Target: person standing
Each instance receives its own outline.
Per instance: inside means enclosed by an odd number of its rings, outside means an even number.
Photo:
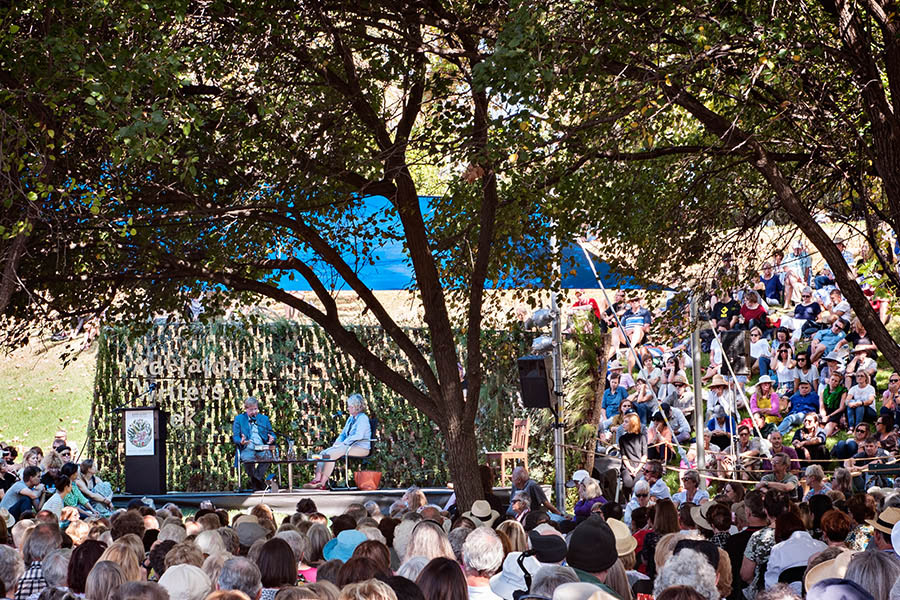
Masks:
[[[251,481],[251,485],[256,492],[266,488],[265,478],[268,467],[267,463],[257,461],[267,457],[266,452],[258,449],[261,446],[274,443],[276,438],[270,420],[266,415],[260,414],[258,400],[251,396],[244,401],[244,411],[235,418],[233,425],[233,441],[238,447],[241,461]]]

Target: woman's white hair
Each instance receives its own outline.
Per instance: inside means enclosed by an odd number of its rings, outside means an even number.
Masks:
[[[689,549],[684,549],[667,560],[660,570],[654,584],[654,596],[658,597],[666,588],[677,586],[687,586],[693,589],[708,600],[719,600],[720,596],[716,586],[716,572],[703,554]]]
[[[486,527],[478,527],[467,536],[462,549],[464,564],[466,570],[475,572],[482,576],[490,576],[500,570],[504,557],[503,545],[500,539],[494,531]]]
[[[640,480],[635,483],[634,490],[635,493],[642,492],[649,492],[650,488],[649,483],[645,480]]]
[[[397,572],[397,576],[405,577],[411,581],[415,582],[421,572],[430,561],[428,558],[421,556],[415,556],[408,559],[402,563]]]
[[[582,498],[586,500],[602,496],[602,490],[598,481],[590,477],[585,477],[580,481],[583,494]]]
[[[817,464],[812,464],[807,466],[805,470],[805,475],[807,480],[812,479],[819,481],[823,481],[825,476],[824,472],[821,466]]]
[[[347,406],[358,406],[365,410],[366,402],[363,396],[360,393],[356,393],[349,396],[346,401]]]
[[[439,557],[444,557],[455,561],[453,550],[442,527],[433,521],[423,520],[416,524],[412,532],[409,543],[406,549],[405,556],[424,556],[430,560]]]
[[[226,549],[221,535],[215,530],[206,530],[199,533],[195,539],[195,543],[205,556],[221,553],[225,553]]]
[[[165,524],[160,530],[157,540],[160,542],[170,540],[180,543],[184,541],[187,536],[186,529],[178,525],[172,524]]]

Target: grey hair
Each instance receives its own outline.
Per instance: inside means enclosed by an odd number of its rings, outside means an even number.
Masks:
[[[16,588],[19,580],[24,573],[25,569],[24,563],[18,552],[9,546],[4,545],[0,545],[0,578],[8,593]]]
[[[406,551],[412,535],[412,532],[415,527],[417,522],[413,520],[408,520],[404,519],[395,527],[393,541],[393,546],[398,556],[402,562],[406,557]]]
[[[860,552],[854,555],[849,564],[844,578],[853,581],[858,584],[864,589],[870,592],[875,600],[888,600],[893,582],[900,580],[900,564],[895,557],[890,556],[884,552],[878,551],[871,551],[867,552]]]
[[[203,554],[208,555],[226,552],[225,542],[217,530],[205,530],[198,534],[194,541]]]
[[[684,472],[682,476],[683,479],[686,478],[691,480],[698,484],[700,481],[700,477],[699,472],[695,469],[689,469]]]
[[[370,500],[364,503],[364,507],[367,511],[368,514],[372,517],[379,517],[383,516],[381,509],[377,502]]]
[[[583,499],[589,499],[596,498],[602,495],[602,490],[597,480],[591,477],[584,477],[580,483],[583,490]]]
[[[36,561],[40,562],[49,554],[53,551],[61,547],[62,539],[58,526],[47,523],[40,523],[32,529],[28,538],[26,539],[22,549],[24,560],[29,564]]]
[[[397,576],[405,577],[411,581],[415,582],[421,572],[431,559],[421,556],[415,556],[408,559],[402,563],[397,572]]]
[[[362,395],[358,393],[354,393],[347,398],[346,402],[348,407],[351,406],[358,406],[365,410],[366,405],[366,401]]]
[[[530,498],[527,492],[523,490],[524,491],[519,491],[514,494],[512,500],[513,502],[517,501],[521,501],[526,507],[530,509],[531,505]]]
[[[448,532],[448,540],[450,544],[457,562],[462,564],[463,560],[462,549],[464,543],[469,534],[472,530],[467,527],[458,527]]]
[[[453,560],[455,559],[452,548],[442,527],[433,521],[424,520],[416,524],[411,534],[409,543],[406,549],[405,556],[426,556],[429,560],[439,557],[444,557]]]
[[[381,531],[377,527],[369,526],[362,526],[357,529],[366,536],[367,540],[376,541],[380,542],[383,544],[387,545],[387,541],[385,537]]]
[[[641,479],[635,483],[634,489],[634,493],[643,492],[649,492],[650,488],[649,483],[645,480]]]
[[[658,573],[654,586],[654,596],[658,597],[666,588],[683,585],[692,588],[708,600],[719,600],[720,596],[716,586],[716,573],[706,557],[698,552],[692,550],[684,549],[667,560]]]
[[[900,578],[894,584],[890,591],[889,600],[900,600]]]
[[[812,479],[819,481],[823,481],[825,476],[824,472],[821,466],[817,464],[812,464],[807,466],[805,470],[805,476],[807,480]]]
[[[261,575],[257,566],[247,558],[241,557],[237,557],[227,560],[222,567],[217,582],[218,590],[237,590],[246,594],[251,598],[256,598],[262,588]]]
[[[257,398],[253,396],[248,396],[244,401],[244,406],[249,405],[258,406],[259,402]]]
[[[67,583],[67,576],[68,566],[72,550],[70,549],[58,549],[49,553],[42,561],[42,569],[43,575],[50,587],[65,587]]]
[[[468,535],[463,545],[463,563],[466,570],[476,573],[481,576],[491,576],[501,568],[504,557],[503,545],[500,539],[494,531],[486,527],[479,527]]]
[[[566,583],[573,583],[579,581],[577,573],[571,567],[559,565],[549,565],[540,568],[533,576],[532,584],[529,595],[536,596],[541,596],[552,599],[554,590],[559,586]]]
[[[299,563],[303,561],[305,556],[306,556],[308,544],[306,537],[298,532],[293,530],[277,532],[274,537],[282,539],[288,543],[294,554],[295,558],[295,562]]]
[[[161,542],[169,540],[179,543],[183,542],[187,536],[186,529],[182,526],[171,523],[162,526],[159,532],[157,540]]]
[[[885,498],[883,504],[883,510],[891,507],[900,507],[900,493],[892,493]]]

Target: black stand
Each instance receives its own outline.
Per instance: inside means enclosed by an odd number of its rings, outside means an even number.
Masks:
[[[126,442],[125,471],[125,490],[127,494],[146,495],[158,495],[167,493],[166,484],[166,450],[167,426],[168,414],[155,405],[144,407],[131,407],[122,409],[122,426],[123,440],[127,440],[129,433],[126,429],[127,415],[133,411],[152,411],[153,431],[153,455],[129,456],[127,450],[128,446]]]

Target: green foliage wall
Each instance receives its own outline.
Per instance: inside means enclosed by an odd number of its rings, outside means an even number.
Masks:
[[[342,427],[345,417],[332,417],[349,394],[359,391],[369,402],[369,414],[379,417],[379,442],[370,468],[383,471],[383,486],[445,485],[449,478],[441,434],[429,419],[355,364],[318,328],[283,320],[258,323],[235,322],[155,324],[140,336],[127,329],[106,329],[100,339],[89,452],[99,460],[102,472],[118,488],[124,488],[124,445],[117,407],[158,404],[170,414],[167,448],[167,484],[170,490],[218,490],[234,488],[234,445],[230,442],[231,425],[246,396],[255,395],[281,437],[294,439],[299,454],[329,446]],[[485,332],[484,359],[486,375],[477,422],[480,448],[504,448],[510,441],[512,416],[523,412],[515,407],[518,384],[515,359],[524,354],[524,337],[516,332]],[[352,330],[365,344],[395,369],[415,380],[404,358],[379,327],[359,327]],[[417,344],[427,345],[427,330],[417,329],[408,331]],[[152,380],[158,389],[145,395]]]

